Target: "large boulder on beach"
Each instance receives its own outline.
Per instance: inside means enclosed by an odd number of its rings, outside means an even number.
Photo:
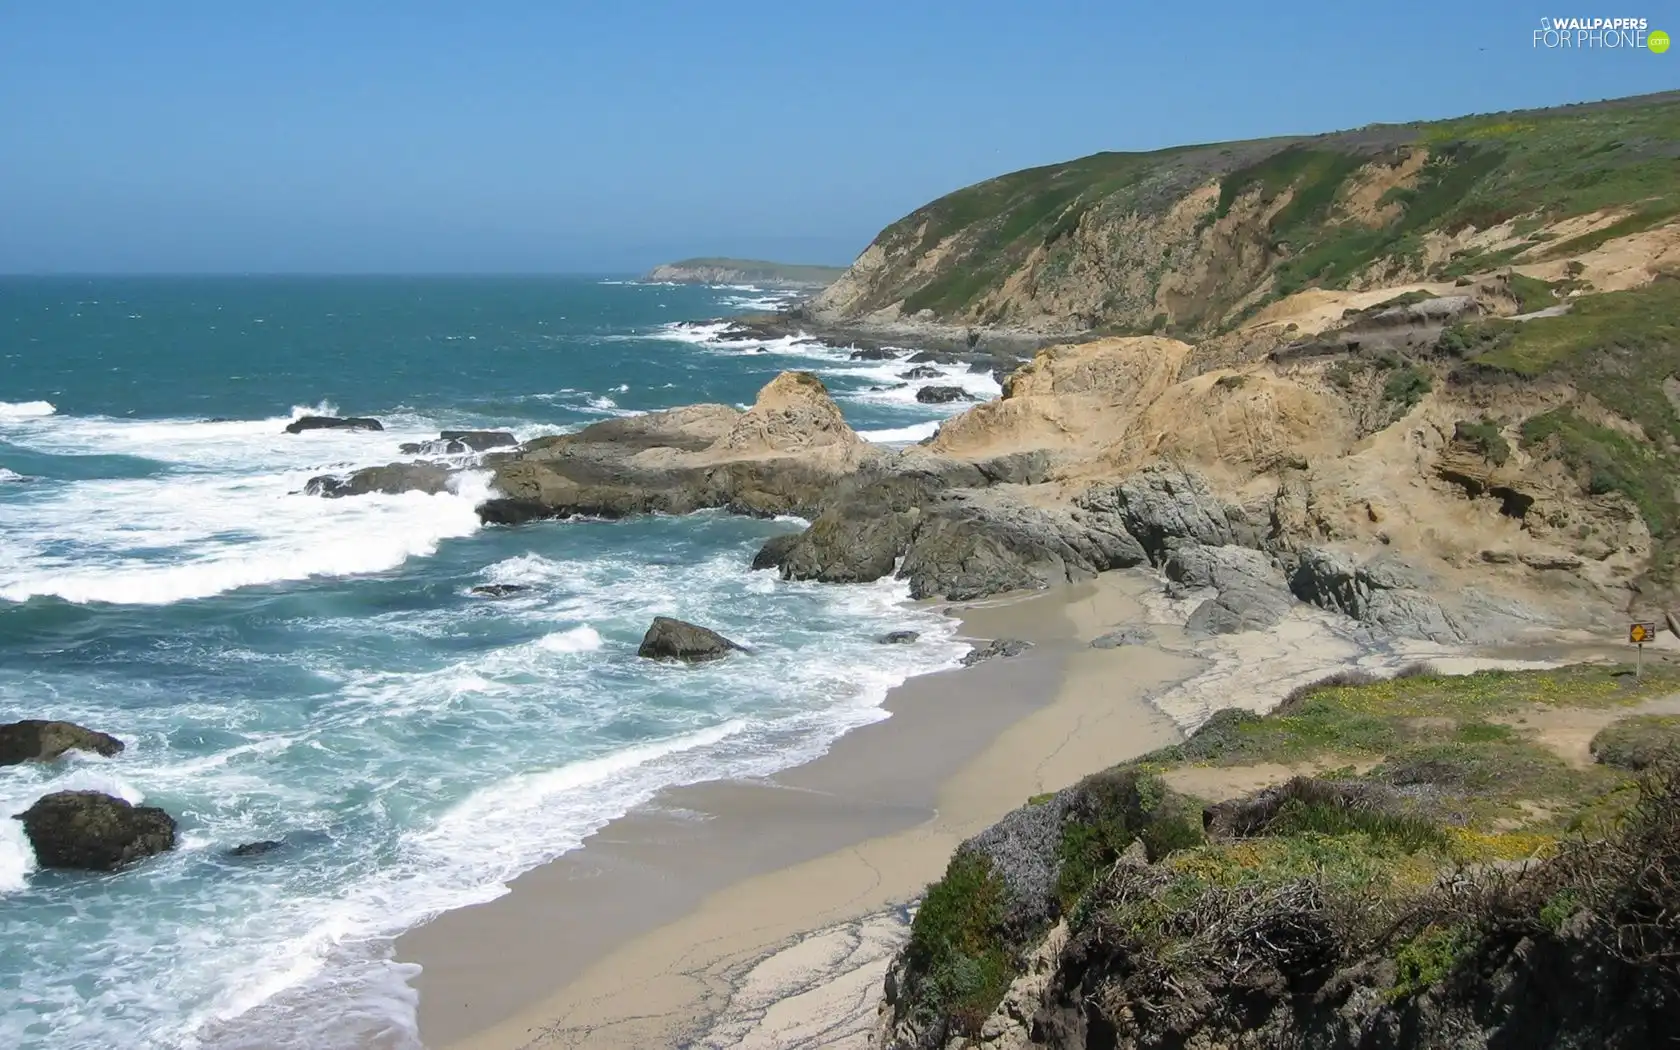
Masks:
[[[376,493],[393,494],[412,492],[435,494],[447,491],[449,482],[455,472],[449,468],[434,463],[396,463],[358,470],[347,476],[322,475],[311,479],[305,485],[305,493],[330,498],[338,498]]]
[[[338,429],[376,431],[383,431],[383,425],[379,420],[366,417],[338,417],[307,415],[294,420],[285,427],[285,433],[296,434],[307,431],[327,429]]]
[[[746,648],[708,628],[670,617],[656,616],[638,648],[638,656],[658,660],[673,660],[692,663],[714,660],[727,656],[734,652],[747,652]]]
[[[40,762],[54,761],[70,750],[80,750],[107,757],[115,756],[124,750],[124,744],[113,736],[64,721],[25,720],[0,726],[0,767],[33,761]]]
[[[162,808],[133,805],[119,798],[93,791],[60,791],[39,798],[31,807],[15,818],[21,821],[40,864],[45,867],[109,871],[175,847],[176,823]]]

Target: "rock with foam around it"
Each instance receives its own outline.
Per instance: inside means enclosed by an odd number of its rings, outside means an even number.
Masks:
[[[68,722],[39,720],[25,720],[0,726],[0,767],[33,761],[54,761],[70,750],[80,750],[107,757],[115,756],[124,750],[124,744],[115,737]]]
[[[124,800],[94,791],[61,791],[44,796],[16,818],[21,821],[40,864],[44,867],[112,871],[154,854],[174,849],[176,837],[176,823],[162,808],[132,805]]]
[[[690,663],[702,662],[723,658],[735,652],[748,652],[745,647],[708,628],[672,618],[661,616],[655,618],[638,649],[638,656],[658,660],[672,660]]]

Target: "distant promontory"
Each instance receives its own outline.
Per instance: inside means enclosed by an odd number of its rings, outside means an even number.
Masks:
[[[730,258],[706,257],[688,259],[656,266],[643,277],[644,281],[707,284],[733,284],[745,283],[816,289],[825,288],[846,272],[844,267],[793,264]]]

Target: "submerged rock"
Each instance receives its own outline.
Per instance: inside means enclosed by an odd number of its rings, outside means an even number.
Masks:
[[[936,368],[925,365],[919,365],[897,375],[900,379],[913,380],[938,378],[943,374]]]
[[[228,850],[226,855],[232,858],[245,858],[263,855],[283,848],[286,843],[276,840],[262,840],[239,845]]]
[[[532,589],[530,585],[520,584],[487,584],[473,586],[468,593],[478,596],[492,598],[504,598],[527,592]]]
[[[379,420],[366,417],[337,417],[306,415],[295,420],[285,427],[285,433],[296,434],[307,431],[325,429],[338,429],[383,431],[383,425]]]
[[[919,632],[908,630],[895,630],[878,636],[875,640],[880,644],[912,644],[919,640]]]
[[[94,791],[60,791],[44,796],[16,818],[21,821],[40,864],[45,867],[109,871],[160,852],[175,848],[176,822],[159,807],[134,806],[124,800]]]
[[[124,750],[124,744],[115,737],[68,722],[58,721],[25,720],[0,726],[0,767],[32,761],[46,762],[56,760],[69,750],[83,750],[107,757],[115,756]]]
[[[972,666],[988,660],[1013,657],[1025,652],[1033,647],[1033,643],[1018,639],[995,639],[983,647],[975,649],[961,658],[962,666]]]
[[[944,385],[931,385],[920,388],[916,393],[916,400],[920,403],[931,404],[975,400],[972,396],[961,387]]]
[[[447,491],[454,472],[446,467],[431,463],[394,463],[383,466],[364,468],[345,477],[326,475],[311,478],[305,485],[305,493],[329,498],[338,498],[378,493],[394,495],[412,491],[435,494]]]
[[[902,352],[880,347],[872,347],[852,351],[849,356],[854,360],[868,360],[873,361],[894,360],[901,356]]]
[[[746,648],[705,627],[672,618],[660,616],[655,618],[645,635],[638,650],[638,656],[658,660],[675,660],[692,663],[718,659],[729,655],[733,652],[749,652]]]

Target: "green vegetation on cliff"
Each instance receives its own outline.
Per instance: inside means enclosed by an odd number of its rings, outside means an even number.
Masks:
[[[1680,93],[1428,123],[1381,125],[1325,135],[1182,147],[1147,153],[1106,153],[1000,176],[941,197],[887,227],[873,243],[882,264],[856,273],[826,305],[845,318],[891,307],[961,323],[1051,323],[1067,327],[1149,331],[1161,320],[1189,333],[1218,329],[1263,302],[1310,286],[1341,288],[1375,273],[1438,278],[1494,269],[1527,250],[1553,258],[1667,222],[1680,210]],[[1498,250],[1462,249],[1445,257],[1424,252],[1427,237],[1510,223],[1524,242]],[[1602,210],[1625,213],[1612,226],[1548,244],[1547,224]]]
[[[1637,680],[1624,668],[1582,664],[1557,670],[1441,676],[1422,666],[1386,681],[1348,673],[1302,689],[1266,718],[1233,709],[1217,713],[1189,739],[1030,803],[960,849],[944,879],[930,888],[887,996],[900,1029],[929,1047],[976,1035],[1051,926],[1065,920],[1069,933],[1034,1026],[1115,1024],[1125,1046],[1189,1045],[1199,1029],[1213,1045],[1221,1031],[1289,1033],[1337,1023],[1343,999],[1365,1012],[1410,1011],[1427,996],[1438,1013],[1476,1009],[1502,985],[1484,976],[1501,968],[1539,967],[1527,980],[1576,982],[1559,996],[1589,1003],[1596,994],[1571,968],[1590,958],[1607,980],[1648,979],[1680,946],[1680,919],[1648,909],[1680,878],[1680,775],[1652,774],[1680,757],[1680,718],[1616,713],[1667,696],[1680,686],[1680,672],[1661,664]],[[1325,771],[1205,808],[1172,785],[1219,782],[1221,771],[1279,767]],[[1587,765],[1557,750],[1576,730],[1551,737],[1546,726],[1603,725]],[[1656,1015],[1680,1007],[1680,983],[1656,981]],[[1533,941],[1527,962],[1510,952],[1525,937]],[[1564,1017],[1534,1023],[1544,1026],[1599,1023]],[[1615,1024],[1644,1025],[1640,1005]],[[1325,1033],[1309,1045],[1340,1045]],[[1347,998],[1361,985],[1376,995]]]
[[[1637,507],[1656,543],[1649,575],[1657,581],[1671,581],[1680,569],[1680,505],[1672,479],[1680,473],[1680,420],[1670,388],[1680,370],[1680,279],[1660,278],[1649,285],[1625,291],[1580,295],[1569,300],[1567,313],[1524,321],[1488,319],[1458,326],[1442,334],[1441,348],[1449,354],[1468,359],[1455,377],[1460,383],[1562,381],[1621,418],[1614,422],[1587,418],[1579,404],[1567,404],[1524,420],[1520,430],[1523,447],[1565,463],[1588,494],[1622,493]]]

